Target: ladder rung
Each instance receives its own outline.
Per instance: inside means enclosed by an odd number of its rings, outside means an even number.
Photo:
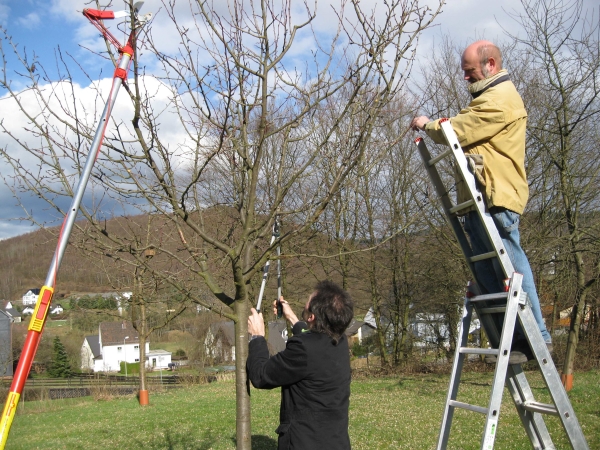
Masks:
[[[435,165],[438,162],[453,153],[452,149],[450,149],[446,151],[428,161],[428,165],[431,166]]]
[[[468,404],[461,402],[459,402],[454,400],[450,400],[449,403],[450,406],[456,407],[476,412],[486,415],[487,415],[488,411],[488,408]]]
[[[463,354],[489,355],[498,355],[498,352],[499,353],[497,349],[487,348],[462,347],[460,347],[459,352]]]
[[[493,300],[506,300],[509,293],[505,292],[500,292],[498,293],[497,293],[478,295],[470,298],[469,301],[472,302],[488,301]]]
[[[531,412],[535,412],[552,415],[558,416],[559,414],[555,406],[551,404],[546,404],[538,402],[532,401],[534,402],[526,402],[522,404],[523,408],[524,409]]]
[[[457,205],[452,208],[451,207],[449,211],[452,215],[459,211],[466,209],[474,205],[475,201],[472,199]]]
[[[475,262],[487,259],[489,259],[497,257],[496,252],[492,251],[493,252],[484,253],[479,255],[473,256],[470,259],[471,262]]]
[[[505,313],[506,311],[506,307],[504,306],[499,306],[497,307],[481,308],[477,311],[478,315],[482,316],[486,314]]]

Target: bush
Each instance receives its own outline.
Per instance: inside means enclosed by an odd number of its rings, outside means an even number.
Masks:
[[[129,375],[132,374],[139,374],[140,368],[140,364],[139,362],[131,363],[127,363],[127,371],[125,371],[125,362],[121,360],[120,365],[120,373]]]

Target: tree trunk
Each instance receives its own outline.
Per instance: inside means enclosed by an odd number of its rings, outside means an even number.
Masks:
[[[573,307],[571,315],[571,320],[563,369],[561,377],[564,386],[567,391],[571,390],[573,386],[574,364],[579,338],[582,318],[584,310],[586,293],[584,292],[580,292],[578,300]]]
[[[146,406],[148,403],[146,376],[146,365],[145,367],[146,355],[145,346],[147,335],[146,310],[144,302],[141,302],[139,306],[140,310],[140,320],[138,332],[139,336],[139,377],[140,383],[139,402],[141,406]]]
[[[246,370],[246,362],[248,355],[248,340],[247,319],[249,315],[248,299],[245,297],[235,302],[235,313],[238,319],[235,325],[235,355],[236,377],[236,446],[237,450],[251,450],[251,417],[250,388]]]

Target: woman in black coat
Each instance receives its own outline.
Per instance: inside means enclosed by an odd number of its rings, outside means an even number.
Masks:
[[[307,303],[303,313],[306,322],[299,321],[287,302],[281,297],[284,316],[293,324],[293,336],[287,342],[286,349],[270,358],[264,334],[264,324],[262,316],[253,309],[248,324],[251,337],[247,367],[248,376],[254,387],[260,389],[281,388],[280,424],[276,431],[279,435],[278,449],[303,449],[307,450],[324,449],[350,449],[348,430],[348,416],[350,389],[350,367],[348,342],[344,332],[353,318],[353,304],[348,294],[333,282],[326,281],[319,283]]]

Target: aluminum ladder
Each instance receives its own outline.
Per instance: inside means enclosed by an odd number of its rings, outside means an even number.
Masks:
[[[448,445],[454,411],[459,408],[483,414],[486,418],[480,449],[490,450],[494,447],[504,386],[508,388],[522,423],[534,449],[555,449],[543,417],[546,413],[559,417],[572,447],[577,450],[589,449],[588,445],[547,347],[543,339],[521,285],[523,276],[515,272],[492,217],[486,208],[483,194],[479,190],[475,177],[448,119],[441,119],[441,127],[450,148],[433,158],[421,137],[414,140],[447,216],[475,280],[474,263],[489,259],[500,282],[509,283],[506,291],[482,295],[476,283],[470,283],[465,299],[449,386],[437,445],[437,449],[445,449]],[[457,400],[462,371],[466,355],[496,355],[496,363],[489,402],[486,407],[468,404]],[[535,401],[534,396],[520,365],[509,365],[509,357],[517,318],[520,323],[549,391],[553,404],[546,404]],[[489,253],[474,255],[459,217],[460,212],[476,210],[488,235]],[[452,190],[447,188],[436,167],[444,158],[451,158],[455,173],[453,180],[462,180],[469,200],[455,205],[450,197]],[[468,336],[474,310],[490,342],[491,348],[485,349],[468,346]]]

